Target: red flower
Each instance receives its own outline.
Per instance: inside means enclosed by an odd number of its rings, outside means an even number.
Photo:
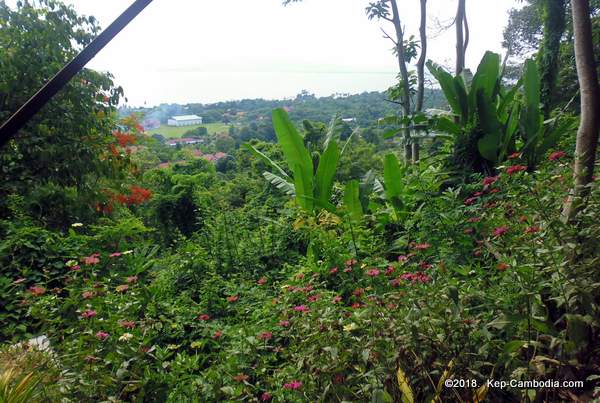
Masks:
[[[524,171],[528,168],[527,167],[523,165],[514,165],[507,168],[507,173],[508,175],[512,175],[517,172]]]
[[[498,237],[502,236],[508,232],[509,228],[506,226],[502,226],[495,229],[494,228],[493,235],[494,237]]]
[[[426,270],[432,267],[432,265],[426,262],[421,262],[419,265],[419,266],[422,270]]]
[[[266,401],[270,401],[272,398],[271,394],[267,393],[269,392],[265,392],[261,395],[260,400],[264,402]]]
[[[293,308],[294,311],[299,312],[308,312],[310,310],[307,306],[303,305],[298,305]]]
[[[122,320],[118,322],[120,327],[127,329],[134,329],[136,325],[134,321]]]
[[[265,277],[261,277],[257,282],[258,285],[262,285],[266,284],[267,280],[267,278]]]
[[[364,289],[362,288],[358,288],[353,291],[353,295],[359,297],[364,293]]]
[[[397,260],[400,262],[405,262],[409,260],[409,256],[405,255],[402,255],[398,256]]]
[[[82,298],[85,299],[90,299],[94,297],[94,292],[88,291],[86,291],[82,293]]]
[[[357,263],[356,259],[350,259],[345,262],[345,266],[352,266],[356,264]]]
[[[202,314],[197,317],[197,320],[203,321],[207,321],[211,318],[210,317],[208,314]]]
[[[507,158],[511,160],[513,159],[517,159],[521,157],[521,154],[518,152],[516,152],[512,154],[507,157]]]
[[[82,318],[87,319],[92,318],[96,316],[97,316],[97,312],[93,310],[85,310],[81,315]]]
[[[305,278],[305,274],[304,273],[300,273],[296,275],[296,279],[300,280]]]
[[[352,270],[353,269],[348,267],[344,269],[344,272],[347,273],[351,272]]]
[[[526,234],[532,234],[536,233],[540,231],[540,227],[538,226],[529,226],[531,227],[527,227],[524,232]]]
[[[83,258],[83,263],[87,265],[94,265],[100,263],[99,254],[93,254],[93,255],[86,257]]]
[[[497,264],[497,270],[501,271],[505,271],[508,267],[509,269],[509,265],[503,262],[501,262]]]
[[[432,246],[428,243],[419,243],[421,244],[417,244],[412,247],[416,250],[425,250],[431,247]]]
[[[332,303],[336,304],[337,303],[342,301],[342,297],[340,296],[336,296],[332,299]]]
[[[233,303],[237,301],[238,301],[239,297],[238,295],[235,295],[227,297],[227,301],[231,303]]]
[[[28,291],[34,296],[40,296],[44,294],[45,294],[46,290],[44,287],[37,286],[33,286],[28,289]]]
[[[239,374],[235,376],[234,375],[233,380],[234,380],[238,382],[244,382],[248,380],[249,378],[249,376],[244,374]]]
[[[111,253],[109,256],[110,258],[119,257],[123,254],[119,252],[113,252],[115,253]]]
[[[316,302],[319,298],[320,297],[319,294],[315,294],[310,296],[306,299],[310,302]]]
[[[396,269],[392,266],[390,266],[386,269],[385,274],[387,276],[389,276],[393,274],[395,270]]]
[[[521,223],[524,223],[528,221],[528,218],[527,217],[523,215],[524,216],[520,216],[519,218],[519,222]]]
[[[71,271],[78,271],[82,268],[81,267],[80,265],[76,265],[71,267],[68,269]]]
[[[344,382],[345,380],[345,379],[344,375],[340,374],[336,374],[333,379],[333,383],[336,384],[340,384]]]
[[[563,151],[557,151],[550,154],[549,159],[551,161],[556,161],[566,156],[566,153]]]
[[[116,287],[116,291],[120,293],[124,293],[128,291],[129,287],[127,284],[123,284]]]
[[[217,330],[213,335],[212,338],[215,340],[217,340],[221,338],[223,334],[221,331]]]
[[[278,325],[281,327],[288,327],[290,326],[290,322],[287,320],[284,320],[280,321]]]
[[[490,190],[490,193],[498,193],[500,190],[501,189],[495,188],[494,188]]]
[[[109,336],[109,334],[105,332],[101,331],[99,331],[95,336],[98,340],[103,341],[105,341]]]
[[[126,278],[126,282],[130,284],[135,283],[138,281],[138,276],[130,276]]]
[[[292,390],[296,390],[301,388],[302,386],[302,382],[296,380],[292,381],[292,382],[284,384],[283,387],[285,389]]]
[[[498,181],[500,177],[498,176],[490,176],[492,177],[487,177],[483,179],[483,186],[488,186],[493,184]]]
[[[269,340],[273,337],[273,333],[271,332],[263,332],[259,334],[258,339],[267,341]]]
[[[367,271],[366,274],[371,277],[375,277],[379,275],[380,273],[381,272],[377,269],[371,269]]]
[[[362,305],[358,302],[356,302],[352,304],[351,307],[351,308],[356,309],[360,308],[361,306]]]
[[[338,273],[339,270],[338,267],[333,267],[335,268],[330,269],[330,274],[334,274]]]
[[[465,198],[464,205],[469,206],[474,204],[477,200],[477,198],[475,197],[470,197],[466,199]]]

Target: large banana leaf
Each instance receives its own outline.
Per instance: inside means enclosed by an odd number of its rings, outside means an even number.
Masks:
[[[523,110],[523,121],[524,137],[528,140],[537,135],[540,130],[542,122],[542,118],[540,106],[540,89],[541,87],[539,74],[536,62],[530,59],[525,62],[524,83],[525,106]]]
[[[478,94],[482,89],[484,97],[491,100],[498,92],[500,88],[500,55],[489,51],[486,52],[479,65],[476,73],[473,78],[471,89],[469,93],[469,113],[471,118],[477,109]]]
[[[432,61],[428,61],[427,66],[429,70],[436,80],[438,81],[448,103],[454,113],[459,116],[462,116],[463,112],[460,105],[454,82],[452,75],[447,72],[440,66]]]
[[[498,157],[500,153],[502,137],[502,127],[496,116],[496,110],[487,97],[483,89],[480,89],[477,95],[477,105],[478,123],[485,134],[482,138],[478,140],[478,148],[481,155],[486,159],[494,163],[498,162]]]
[[[291,196],[295,196],[295,192],[294,185],[290,183],[281,177],[270,172],[264,172],[263,175],[266,180],[287,194]]]
[[[246,143],[242,146],[245,148],[255,155],[256,156],[263,160],[266,164],[272,167],[280,173],[282,177],[287,178],[289,178],[289,176],[278,164],[273,161],[266,155],[251,145]]]
[[[384,180],[386,197],[392,204],[397,211],[401,209],[403,202],[402,197],[404,188],[402,180],[404,176],[404,171],[401,167],[397,158],[394,154],[386,154],[384,161]]]
[[[346,207],[346,209],[352,218],[356,220],[360,220],[363,215],[363,211],[360,199],[359,198],[359,182],[356,180],[352,180],[348,182],[345,188],[344,199],[344,204]]]
[[[340,155],[336,141],[331,138],[324,152],[321,156],[317,170],[315,180],[315,198],[322,204],[329,202],[332,193],[333,183]]]
[[[308,211],[312,211],[314,206],[313,197],[313,171],[312,160],[308,151],[304,146],[303,139],[297,131],[285,110],[278,108],[273,111],[273,124],[277,138],[287,162],[293,173],[297,201],[301,207]]]

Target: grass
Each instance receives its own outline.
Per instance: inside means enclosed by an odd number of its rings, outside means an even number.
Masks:
[[[229,128],[229,124],[223,123],[208,123],[206,124],[189,126],[181,127],[173,127],[162,125],[159,128],[147,131],[147,134],[151,135],[156,134],[160,134],[167,138],[180,138],[187,132],[202,126],[207,128],[209,135],[220,133],[227,133]]]

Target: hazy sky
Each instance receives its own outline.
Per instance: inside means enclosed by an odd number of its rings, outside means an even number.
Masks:
[[[391,34],[394,30],[387,23],[367,20],[364,9],[369,0],[309,0],[286,7],[281,6],[281,0],[154,0],[152,4],[118,36],[90,63],[89,67],[112,72],[118,84],[123,86],[130,105],[152,105],[163,102],[210,102],[247,98],[278,98],[291,97],[305,89],[318,95],[330,95],[336,92],[354,93],[371,90],[383,90],[394,84],[398,65],[390,50],[392,43],[382,37],[381,26]],[[472,35],[467,57],[467,65],[474,68],[486,49],[501,51],[502,32],[507,20],[507,11],[516,4],[516,0],[468,0],[468,15]],[[429,0],[430,42],[429,57],[439,63],[453,66],[455,54],[454,30],[436,36],[436,25],[448,23],[455,13],[456,0]],[[130,4],[132,0],[67,0],[80,13],[97,17],[104,28]],[[399,0],[403,21],[408,35],[418,36],[419,0]]]

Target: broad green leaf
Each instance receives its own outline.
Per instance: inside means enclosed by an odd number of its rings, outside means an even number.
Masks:
[[[497,54],[490,51],[486,52],[479,65],[476,73],[474,77],[469,95],[469,113],[471,116],[475,112],[478,100],[478,93],[482,91],[485,98],[489,100],[492,100],[499,89],[500,67],[500,56]]]
[[[385,191],[387,198],[391,200],[397,198],[401,196],[403,192],[403,187],[402,183],[403,175],[403,171],[398,161],[397,157],[393,154],[386,154],[384,161],[384,175]]]
[[[435,122],[435,129],[444,132],[454,135],[459,135],[462,131],[461,127],[451,120],[447,118],[443,117],[438,117]]]
[[[344,204],[348,212],[352,218],[356,220],[360,220],[363,214],[363,210],[359,196],[359,182],[356,180],[352,180],[346,184],[344,196]]]
[[[263,172],[263,175],[267,181],[274,185],[279,189],[283,191],[287,194],[291,196],[295,196],[295,192],[294,185],[290,183],[281,177],[270,172]]]
[[[524,115],[524,120],[523,124],[525,131],[524,136],[526,139],[530,139],[537,135],[540,130],[542,119],[540,107],[540,78],[536,62],[530,59],[525,62],[524,83],[525,102]]]
[[[429,70],[434,77],[439,83],[442,90],[453,112],[461,117],[462,113],[454,85],[454,81],[452,75],[447,72],[440,66],[431,61],[427,61],[427,66]]]
[[[457,97],[457,99],[460,109],[460,113],[461,121],[464,125],[468,122],[469,112],[470,114],[469,105],[467,91],[466,91],[462,77],[456,77],[453,79],[453,83]]]
[[[399,367],[397,371],[397,379],[399,388],[402,393],[401,399],[402,403],[414,403],[414,394],[407,377],[403,370]]]
[[[317,170],[315,180],[315,198],[319,200],[322,203],[329,202],[331,195],[333,186],[333,182],[338,162],[340,156],[336,140],[331,140],[328,145],[325,151],[321,156]]]
[[[255,155],[256,156],[263,160],[264,162],[278,171],[282,177],[287,178],[289,178],[289,176],[278,164],[273,161],[266,155],[257,149],[253,146],[247,143],[242,146],[245,148]]]
[[[481,155],[488,160],[492,162],[497,162],[500,151],[502,137],[501,132],[501,126],[497,119],[495,112],[496,112],[484,93],[484,91],[480,88],[477,98],[477,104],[478,122],[480,126],[485,134],[478,142],[478,148]]]
[[[299,205],[308,211],[312,211],[313,207],[313,203],[311,199],[313,196],[313,171],[312,160],[308,151],[304,146],[302,138],[290,120],[288,114],[284,109],[278,108],[273,111],[273,124],[278,141],[281,146],[289,166],[293,172],[296,194]]]

